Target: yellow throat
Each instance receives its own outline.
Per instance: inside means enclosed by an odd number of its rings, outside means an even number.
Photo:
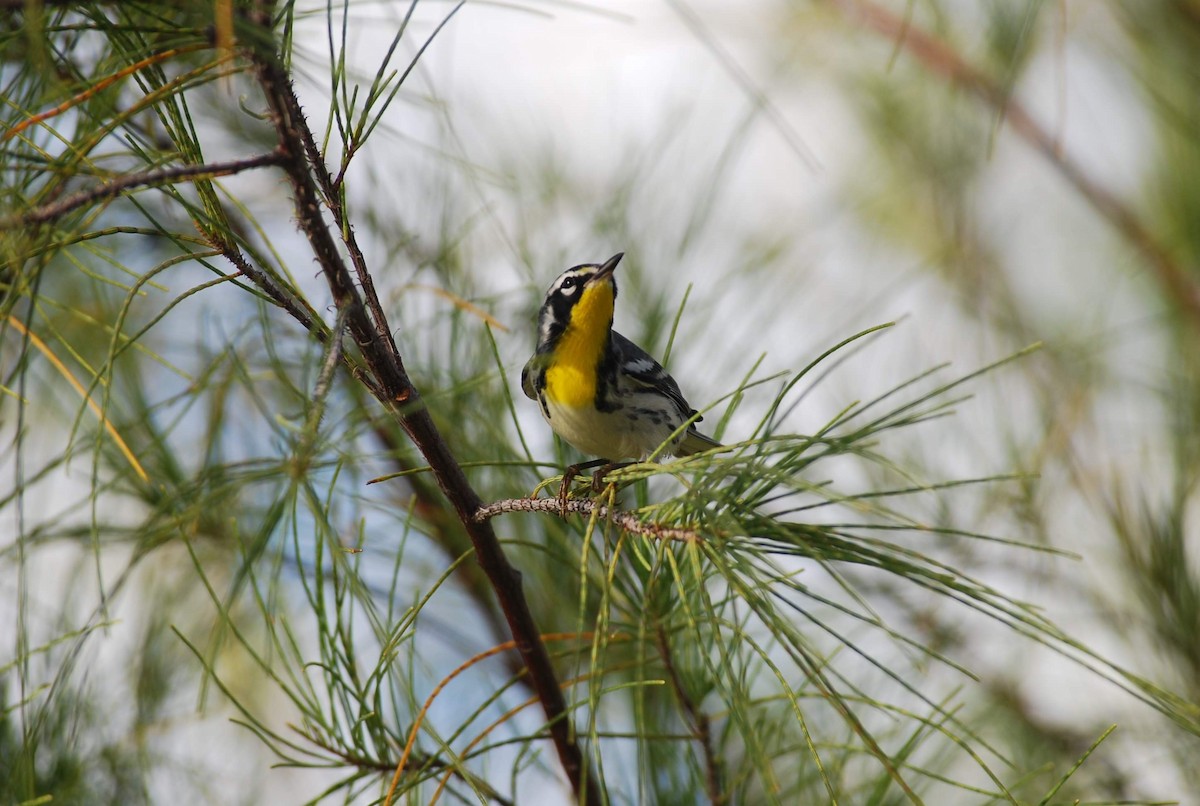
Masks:
[[[609,339],[615,300],[612,282],[604,280],[583,288],[581,298],[572,309],[568,326],[551,354],[545,377],[545,393],[550,400],[560,405],[581,408],[592,406],[596,395],[597,368],[602,358]]]

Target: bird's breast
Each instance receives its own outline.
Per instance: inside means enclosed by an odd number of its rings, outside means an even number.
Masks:
[[[596,393],[596,374],[594,368],[589,371],[585,366],[573,362],[559,361],[547,368],[545,376],[545,394],[553,402],[567,408],[591,408],[594,404]]]
[[[545,377],[545,393],[550,400],[563,406],[577,408],[589,407],[595,404],[598,369],[609,344],[615,298],[610,285],[606,283],[593,287],[587,287],[571,313],[568,324],[549,356]]]

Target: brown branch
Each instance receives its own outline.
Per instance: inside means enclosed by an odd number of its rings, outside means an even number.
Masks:
[[[474,516],[476,521],[483,522],[502,514],[517,512],[532,512],[564,515],[568,513],[591,517],[594,512],[596,519],[609,521],[626,531],[657,539],[687,542],[700,542],[706,538],[695,530],[666,526],[641,520],[633,513],[616,509],[589,499],[571,499],[563,505],[558,499],[540,499],[518,498],[498,501],[478,509]]]
[[[706,713],[700,709],[685,689],[675,666],[667,634],[663,625],[659,623],[656,629],[656,644],[674,694],[688,717],[693,735],[702,748],[705,760],[705,782],[710,801],[715,806],[721,806],[726,800],[722,787],[721,776],[721,763],[713,745],[710,719]]]
[[[268,273],[259,268],[223,232],[203,226],[206,239],[272,302],[289,313],[322,344],[326,343],[330,335],[329,329],[304,300]],[[452,561],[472,546],[456,516],[445,508],[436,483],[422,474],[408,477],[408,482],[414,496],[414,509],[429,533],[435,537],[434,542]],[[480,607],[498,643],[508,636],[507,624],[501,612],[496,608],[487,576],[478,564],[458,565],[458,571],[469,593]],[[401,431],[392,419],[372,418],[371,428],[401,472],[410,470],[414,467],[401,457]],[[362,386],[352,386],[352,391],[365,390],[378,398],[373,382],[353,356],[343,355],[343,365]],[[520,655],[509,653],[502,658],[511,675],[523,685],[530,686]],[[228,224],[228,213],[222,208],[218,208]]]
[[[309,129],[305,127],[302,132],[304,151],[321,187],[325,203],[331,210],[349,254],[379,336],[386,338],[389,349],[396,350],[368,268],[341,200],[338,179],[331,180]],[[288,311],[308,330],[324,343],[328,336],[328,329],[302,301],[294,299],[288,289],[279,287],[269,275],[254,267],[240,251],[217,233],[207,233],[210,240],[242,273],[256,284],[278,305]],[[440,538],[434,542],[453,560],[470,544],[460,522],[442,505],[436,484],[419,477],[410,477],[409,482],[415,495],[417,514]],[[494,605],[488,580],[480,565],[459,565],[459,571],[469,591],[481,607],[498,642],[507,635],[504,618]],[[401,449],[399,432],[392,421],[372,423],[373,431],[393,457],[400,470],[411,470],[410,466],[399,459]],[[522,675],[524,667],[519,656],[510,653],[503,659],[511,673],[528,685],[528,679]],[[361,383],[377,397],[372,381],[348,358],[344,363]],[[299,105],[293,94],[290,101],[298,110]]]
[[[306,236],[337,305],[377,387],[376,397],[391,411],[427,461],[439,485],[471,538],[478,561],[490,580],[545,713],[555,749],[578,801],[596,805],[602,803],[598,783],[584,767],[583,757],[574,735],[564,696],[523,592],[520,573],[510,565],[491,526],[473,517],[483,504],[437,429],[418,392],[408,376],[386,326],[377,329],[355,287],[354,280],[323,217],[320,193],[314,174],[328,173],[323,163],[306,160],[306,143],[314,140],[291,87],[290,79],[274,50],[270,3],[260,3],[248,16],[259,35],[248,38],[253,44],[249,54],[259,83],[263,91],[283,156],[282,164],[291,185],[300,227]]]
[[[0,230],[16,229],[51,221],[82,206],[104,198],[114,197],[134,188],[155,186],[235,174],[247,170],[279,164],[282,156],[277,152],[223,162],[176,166],[119,176],[109,181],[64,197],[51,204],[0,219]]]
[[[303,302],[277,283],[268,274],[257,267],[229,240],[210,232],[207,238],[217,250],[237,268],[238,272],[249,280],[274,303],[286,311],[307,330],[317,336],[323,343],[328,338],[329,332],[324,323]]]
[[[342,177],[330,178],[322,157],[307,127],[304,131],[304,150],[322,191],[325,203],[336,221],[341,238],[346,247],[372,317],[378,337],[385,339],[391,350],[398,351],[374,286],[373,280],[345,209],[340,191]],[[408,481],[414,495],[416,512],[438,537],[435,542],[451,560],[459,556],[467,543],[465,534],[460,534],[461,524],[441,503],[436,485],[417,477],[410,477]],[[505,635],[505,621],[490,599],[491,585],[480,564],[459,566],[459,573],[468,591],[480,606],[492,632],[499,638]],[[399,434],[385,422],[373,424],[373,432],[386,448],[402,471],[413,469],[400,458]],[[519,656],[507,652],[504,662],[512,675],[526,685],[531,681],[523,674],[523,662]]]
[[[299,126],[296,132],[326,205],[335,219],[342,241],[346,247],[374,326],[376,336],[387,345],[392,353],[399,354],[388,324],[386,317],[374,287],[373,278],[368,268],[362,251],[357,242],[352,225],[345,210],[340,189],[330,174],[308,126]],[[304,120],[301,108],[290,81],[282,89],[288,104],[300,120]]]
[[[1164,293],[1177,302],[1194,326],[1200,327],[1200,286],[1192,278],[1192,273],[1178,263],[1130,207],[1089,175],[1078,162],[1063,152],[1057,139],[1038,122],[1018,100],[1010,96],[1004,87],[967,62],[951,47],[939,39],[870,0],[828,0],[848,17],[858,21],[893,41],[929,70],[979,98],[994,109],[1022,139],[1043,155],[1092,207],[1128,240],[1145,258]]]

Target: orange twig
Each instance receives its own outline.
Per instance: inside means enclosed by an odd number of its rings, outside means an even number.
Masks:
[[[481,661],[511,649],[517,649],[517,641],[511,640],[502,643],[472,657],[455,669],[436,686],[428,697],[415,719],[392,780],[383,802],[383,806],[391,806],[398,783],[413,749],[418,732],[428,711],[436,698],[446,686],[460,674]],[[590,640],[593,633],[554,633],[541,635],[542,641],[549,641],[579,639]],[[531,702],[538,702],[536,696]]]
[[[87,89],[79,93],[56,107],[33,116],[11,128],[0,139],[7,140],[16,136],[31,126],[63,113],[94,96],[118,81],[143,68],[179,55],[206,49],[212,47],[207,43],[199,43],[194,45],[169,49],[141,60],[101,79]]]
[[[148,476],[128,446],[96,402],[88,394],[84,386],[79,382],[65,365],[36,334],[28,330],[17,318],[10,316],[6,320],[33,345],[38,351],[42,353],[83,399],[98,418],[117,446],[143,482],[148,481]]]
[[[487,726],[463,751],[461,755],[465,756],[475,746],[496,728],[508,721],[519,712],[539,702],[538,697],[534,695],[507,711]],[[430,800],[427,806],[435,806],[449,780],[451,774],[454,774],[451,768],[441,779],[438,786]],[[563,687],[572,685],[588,676],[587,675],[563,681]]]
[[[478,317],[492,327],[503,332],[509,332],[509,328],[475,304],[436,285],[420,283],[412,283],[403,287],[401,291],[411,288],[429,291],[447,300],[453,305]]]

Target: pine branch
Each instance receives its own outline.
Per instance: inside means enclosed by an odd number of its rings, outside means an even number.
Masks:
[[[335,219],[341,239],[347,250],[377,335],[393,353],[398,353],[387,319],[374,287],[373,278],[367,266],[363,252],[357,242],[352,224],[345,209],[340,185],[336,183],[330,173],[308,125],[299,125],[294,132],[301,145],[323,197],[325,204]],[[279,88],[285,102],[299,120],[305,120],[290,81]]]
[[[269,275],[254,265],[227,237],[211,231],[206,233],[208,240],[221,252],[222,256],[233,264],[240,274],[248,279],[262,292],[299,322],[307,330],[315,335],[324,343],[329,337],[329,330],[321,320],[298,298],[287,289],[282,287]]]
[[[271,29],[272,11],[269,3],[260,3],[250,14],[250,23],[260,30],[249,53],[257,79],[263,91],[283,156],[281,163],[291,185],[298,218],[334,298],[374,380],[378,383],[377,398],[390,410],[424,456],[440,486],[472,540],[479,563],[488,575],[545,712],[554,746],[578,801],[593,804],[601,803],[599,784],[584,768],[582,754],[574,736],[564,696],[539,631],[523,593],[520,573],[508,562],[496,534],[487,523],[474,519],[482,502],[437,429],[419,393],[408,376],[385,321],[377,327],[357,291],[352,276],[323,217],[320,186],[330,186],[327,178],[315,179],[328,171],[309,146],[315,142],[292,88],[290,79],[275,52]]]
[[[280,164],[281,156],[277,151],[252,157],[222,162],[176,166],[119,176],[107,182],[72,194],[44,206],[0,219],[0,230],[20,229],[33,225],[52,221],[78,208],[99,200],[118,196],[129,190],[140,187],[149,187],[236,174],[247,170]]]

